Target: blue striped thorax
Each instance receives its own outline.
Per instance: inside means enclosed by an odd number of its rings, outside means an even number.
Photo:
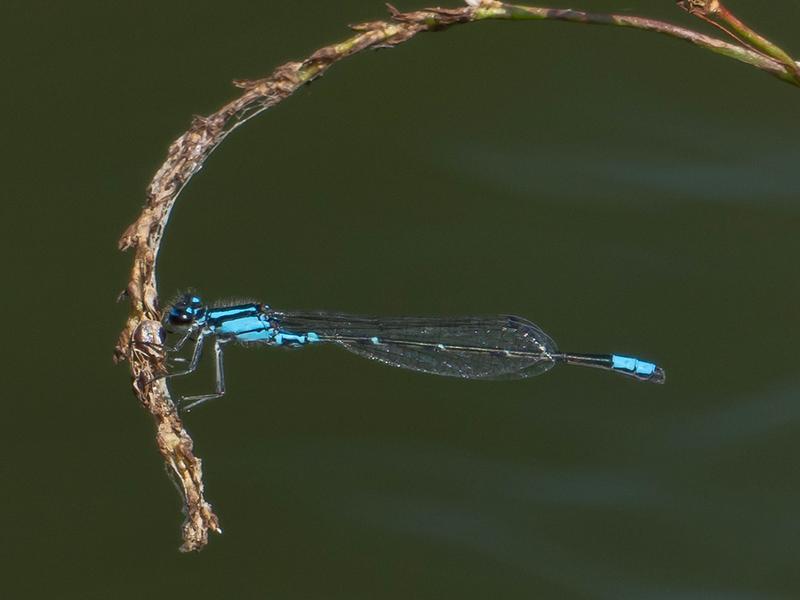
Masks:
[[[214,309],[208,309],[206,318],[208,327],[212,333],[223,339],[230,338],[243,343],[272,342],[276,334],[275,324],[270,318],[267,307],[256,303],[249,303],[240,305],[222,307]]]
[[[206,308],[198,295],[186,294],[173,304],[165,318],[165,326],[170,333],[187,330],[192,327],[216,336],[222,340],[231,340],[246,344],[259,343],[271,345],[297,346],[321,341],[319,337],[314,331],[293,332],[285,330],[274,313],[266,304],[250,303],[212,308]]]

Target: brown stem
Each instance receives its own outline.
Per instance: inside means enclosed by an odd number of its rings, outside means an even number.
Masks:
[[[134,393],[155,419],[157,445],[183,496],[186,516],[183,526],[183,551],[199,550],[207,544],[209,530],[220,532],[218,520],[204,496],[201,462],[193,453],[193,444],[171,399],[164,379],[156,378],[165,371],[160,322],[161,315],[156,282],[157,256],[170,213],[181,191],[228,134],[251,118],[286,99],[301,87],[323,74],[336,62],[370,48],[392,47],[407,41],[421,32],[441,30],[456,24],[492,19],[557,19],[588,23],[609,24],[661,32],[751,64],[785,80],[790,79],[786,66],[751,50],[662,22],[634,17],[519,6],[484,0],[464,7],[451,9],[433,8],[403,14],[389,4],[391,20],[370,22],[351,26],[357,34],[342,42],[321,48],[305,60],[283,64],[268,77],[259,80],[234,82],[244,93],[207,117],[195,117],[189,129],[170,145],[166,159],[151,181],[142,213],[124,233],[119,242],[120,250],[135,249],[135,255],[126,294],[131,302],[131,313],[117,343],[114,359],[130,361]]]

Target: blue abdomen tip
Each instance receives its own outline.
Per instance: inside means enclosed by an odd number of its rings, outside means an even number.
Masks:
[[[657,366],[653,363],[626,356],[612,355],[612,368],[624,371],[645,377],[649,377],[655,373]]]

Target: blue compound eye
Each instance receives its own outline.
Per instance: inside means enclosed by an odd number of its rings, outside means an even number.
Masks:
[[[186,294],[179,299],[171,308],[168,314],[167,319],[168,323],[174,325],[184,325],[192,323],[203,311],[202,301],[197,295]]]

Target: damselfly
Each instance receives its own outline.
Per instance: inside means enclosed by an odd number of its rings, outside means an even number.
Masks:
[[[163,325],[168,333],[181,335],[176,344],[167,348],[169,352],[177,352],[189,341],[195,345],[187,368],[166,375],[172,377],[189,374],[196,370],[207,338],[213,338],[216,369],[216,384],[214,393],[181,398],[182,409],[188,410],[204,402],[224,395],[223,347],[229,343],[293,348],[327,343],[336,345],[356,354],[394,366],[427,373],[469,379],[515,379],[532,377],[545,372],[558,363],[586,366],[616,372],[640,381],[664,383],[664,370],[652,363],[631,357],[612,354],[582,354],[559,351],[555,342],[535,324],[517,316],[456,317],[399,317],[377,318],[325,312],[280,311],[258,303],[207,307],[197,295],[185,294],[165,314]]]

